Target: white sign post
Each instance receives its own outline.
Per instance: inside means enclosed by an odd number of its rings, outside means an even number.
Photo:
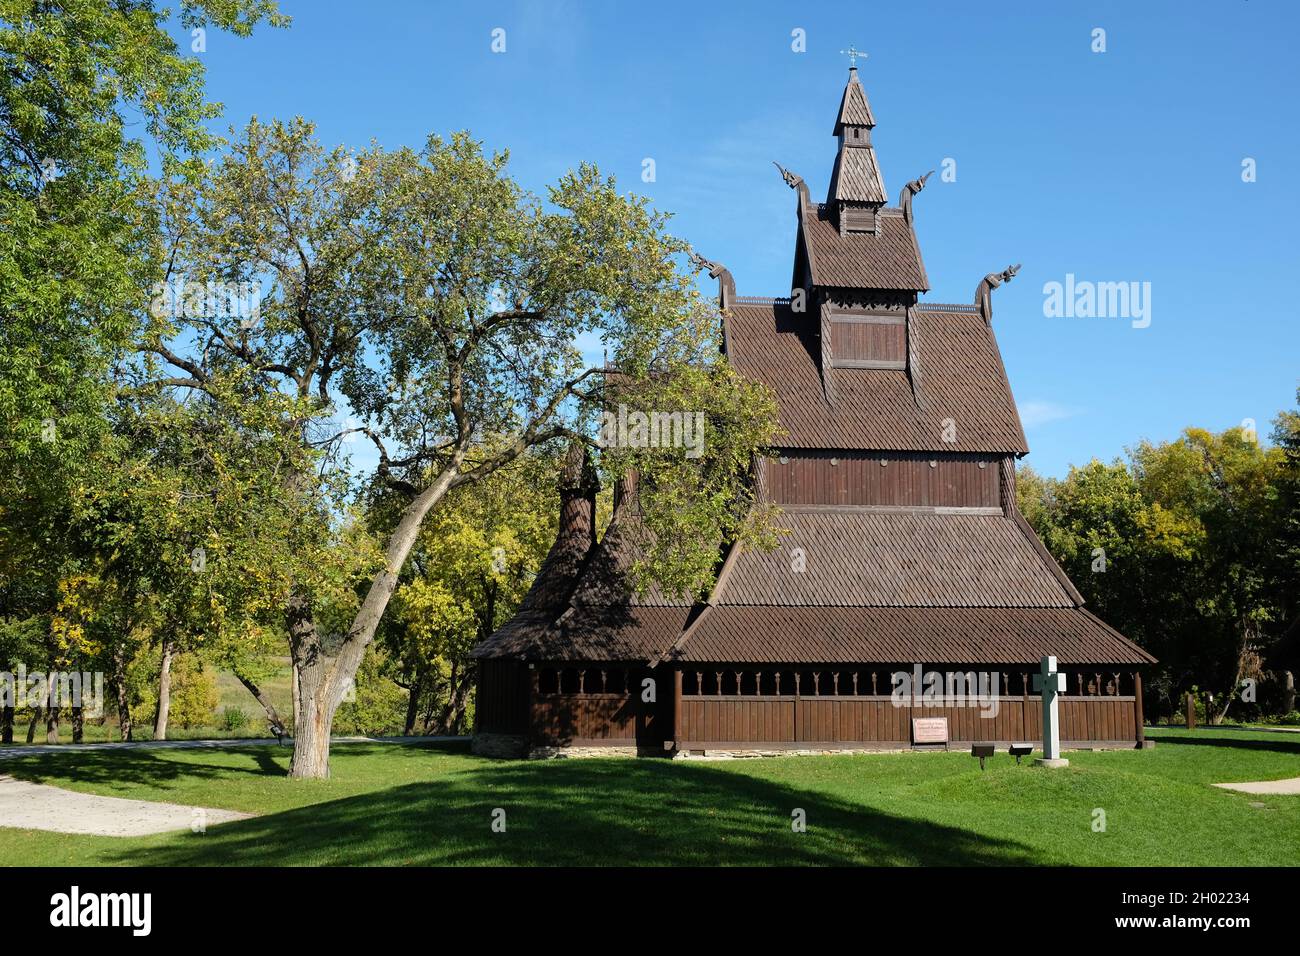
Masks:
[[[1042,703],[1043,743],[1043,757],[1034,761],[1036,765],[1055,768],[1069,766],[1069,761],[1060,757],[1059,715],[1058,694],[1066,689],[1066,675],[1057,671],[1057,662],[1055,656],[1044,656],[1041,660],[1041,673],[1034,676],[1034,689],[1040,691]]]

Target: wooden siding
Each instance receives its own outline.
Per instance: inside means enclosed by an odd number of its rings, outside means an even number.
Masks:
[[[525,665],[516,661],[487,659],[479,661],[475,713],[476,732],[523,735],[528,730],[528,671]]]
[[[566,694],[536,698],[532,705],[533,738],[538,742],[556,745],[576,742],[599,741],[614,744],[635,745],[637,738],[638,713],[633,699],[621,694]]]
[[[560,675],[551,665],[539,665],[532,673],[535,677],[532,694],[527,703],[530,739],[533,743],[552,746],[633,746],[656,749],[672,738],[674,696],[672,690],[676,675],[666,669],[632,668],[626,671],[626,684],[622,674],[608,685],[609,692],[596,692],[599,669],[579,664],[560,668]],[[644,682],[648,677],[657,682],[656,701],[648,702],[642,700]],[[572,682],[577,672],[585,673],[584,690],[575,690]]]
[[[862,505],[999,508],[1001,503],[997,457],[889,453],[870,455],[860,452],[801,452],[784,455],[786,463],[782,464],[779,458],[762,458],[762,486],[766,499],[781,505]]]
[[[1042,736],[1041,699],[1036,696],[1006,696],[998,698],[997,714],[987,715],[980,706],[944,707],[896,706],[889,696],[850,697],[736,696],[685,696],[681,702],[682,725],[678,737],[681,749],[719,748],[742,744],[756,749],[824,745],[911,747],[913,718],[947,717],[950,743],[996,742],[1002,744],[1015,742],[1040,743]],[[1121,744],[1139,740],[1133,696],[1060,698],[1061,736],[1062,742]]]
[[[833,318],[831,324],[833,361],[836,366],[844,362],[856,362],[871,361],[889,363],[892,368],[906,366],[906,337],[905,326],[901,318],[867,317],[860,321]]]

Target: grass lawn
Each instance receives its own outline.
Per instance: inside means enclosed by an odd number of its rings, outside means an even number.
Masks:
[[[337,745],[328,782],[297,782],[287,779],[288,747],[63,753],[0,761],[0,773],[94,793],[237,809],[262,814],[256,819],[211,827],[207,833],[125,839],[76,836],[0,828],[0,859],[9,864],[216,865],[500,864],[1239,865],[1300,865],[1300,797],[1262,797],[1219,790],[1208,784],[1300,776],[1300,735],[1210,729],[1193,732],[1158,729],[1154,751],[1076,752],[1068,770],[1047,771],[999,754],[983,774],[968,753],[914,753],[697,762],[615,759],[508,762],[474,757],[462,746]],[[491,831],[493,808],[506,809],[506,833]],[[806,810],[807,832],[792,833],[791,813]],[[1092,830],[1097,807],[1105,811],[1106,832]]]

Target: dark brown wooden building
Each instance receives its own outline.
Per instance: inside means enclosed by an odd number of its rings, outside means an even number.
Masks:
[[[623,495],[603,536],[595,529],[595,482],[580,455],[571,457],[561,489],[562,522],[558,539],[516,617],[473,651],[479,666],[475,745],[481,752],[512,754],[570,748],[620,748],[645,753],[909,748],[917,744],[916,718],[947,718],[927,726],[953,743],[1041,741],[1041,706],[1032,681],[1042,655],[1055,655],[1069,680],[1061,705],[1062,746],[1133,746],[1142,742],[1141,669],[1154,658],[1093,615],[1017,509],[1014,462],[1028,450],[992,327],[991,292],[1016,270],[986,276],[969,306],[921,302],[929,284],[914,229],[912,204],[928,176],[907,183],[896,207],[889,206],[871,135],[875,120],[855,70],[851,69],[833,130],[838,146],[825,203],[815,203],[800,176],[781,170],[797,197],[791,298],[738,297],[726,267],[700,259],[719,281],[726,355],[739,371],[770,386],[778,398],[782,446],[754,470],[760,498],[781,505],[787,535],[773,552],[730,548],[707,601],[691,604],[656,594],[630,598],[625,583],[634,510]],[[919,675],[922,681],[896,695],[894,674]]]

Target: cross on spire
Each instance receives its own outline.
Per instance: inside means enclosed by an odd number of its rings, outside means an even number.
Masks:
[[[842,55],[847,55],[850,59],[850,69],[856,69],[856,59],[860,57],[864,59],[867,58],[868,54],[858,50],[855,46],[851,45],[848,49],[840,51]]]

